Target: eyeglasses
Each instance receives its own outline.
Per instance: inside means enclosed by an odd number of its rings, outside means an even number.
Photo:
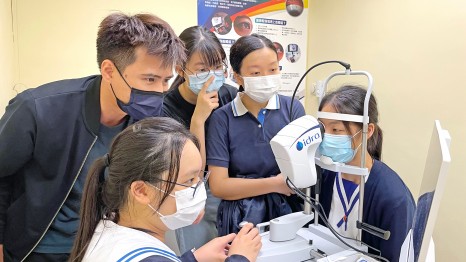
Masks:
[[[161,181],[185,187],[189,188],[193,188],[194,190],[192,197],[194,198],[195,194],[196,194],[197,190],[202,183],[206,183],[210,175],[210,171],[201,171],[198,175],[199,181],[194,185],[187,185],[174,182],[165,180],[159,180]],[[203,174],[203,178],[202,179],[201,174]]]
[[[210,72],[217,76],[222,76],[227,72],[228,68],[227,66],[221,66],[223,67],[218,69],[206,71],[200,72],[193,72],[186,68],[184,69],[188,71],[193,75],[195,75],[196,78],[201,79],[205,79],[211,75]]]
[[[247,22],[241,22],[236,24],[238,28],[247,29],[251,29],[251,25]]]

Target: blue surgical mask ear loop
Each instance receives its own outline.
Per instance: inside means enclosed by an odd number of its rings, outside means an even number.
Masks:
[[[187,68],[185,67],[180,69],[182,70],[180,71],[182,71],[184,75],[183,76],[184,82],[182,83],[186,83],[187,86],[189,90],[190,89],[189,86],[192,83],[189,81],[189,77],[190,75],[187,71],[186,73]],[[196,77],[196,78],[198,77],[194,75],[196,74],[191,74],[191,75]]]
[[[362,144],[362,140],[361,143],[354,149],[354,153],[353,158],[353,160],[357,152],[361,146]],[[351,140],[353,140],[355,136],[359,134],[362,130],[361,128],[359,131],[354,134],[351,138]]]
[[[184,70],[187,68],[181,68],[182,73],[183,71],[183,76],[182,77],[185,81],[186,82],[187,82],[189,78],[189,74]]]
[[[361,142],[355,149],[351,148],[353,150],[353,154],[352,159],[348,162],[351,162],[353,160],[362,144],[362,140]],[[351,139],[351,145],[354,144],[352,143],[355,136],[359,134],[362,130],[361,128],[360,130],[353,135],[350,139]]]

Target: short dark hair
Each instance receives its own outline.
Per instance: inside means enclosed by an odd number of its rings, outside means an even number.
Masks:
[[[172,66],[184,62],[185,58],[184,48],[182,43],[168,23],[154,15],[150,14],[138,14],[131,16],[121,13],[112,13],[103,20],[100,24],[96,43],[97,47],[97,61],[100,67],[105,58],[111,60],[121,70],[125,70],[126,67],[134,62],[136,58],[135,53],[136,48],[141,47],[146,47],[149,55],[161,56],[163,66]]]
[[[277,55],[278,60],[278,56],[277,51],[272,41],[266,37],[258,34],[251,34],[251,35],[240,37],[232,46],[230,50],[230,63],[233,71],[240,75],[240,71],[242,64],[243,59],[250,53],[259,49],[265,48],[265,47],[269,48],[274,51]]]
[[[226,54],[220,42],[214,33],[203,27],[199,26],[191,26],[193,27],[186,28],[179,36],[185,47],[185,52],[187,59],[182,64],[183,67],[185,67],[187,62],[195,52],[199,52],[202,60],[208,67],[216,66],[222,64],[227,65],[226,58]],[[172,85],[172,87],[178,86],[184,82],[184,78],[180,76],[177,76]]]
[[[185,46],[185,50],[188,60],[194,52],[199,52],[204,63],[209,67],[216,66],[223,63],[226,63],[226,54],[220,42],[214,33],[201,26],[193,26],[185,29],[179,36],[179,37]]]
[[[367,90],[358,86],[346,85],[324,96],[319,106],[319,110],[320,112],[325,105],[331,105],[337,113],[359,115],[363,115],[364,111],[364,102]],[[372,137],[368,140],[367,149],[372,158],[377,160],[381,160],[382,151],[383,135],[382,129],[378,126],[379,116],[376,98],[371,94],[369,101],[369,106],[368,110],[369,118],[369,123],[373,123],[375,127]],[[343,121],[345,127],[349,132],[349,122]],[[362,123],[360,125],[362,128]]]

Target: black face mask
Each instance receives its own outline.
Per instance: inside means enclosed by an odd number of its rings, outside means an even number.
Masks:
[[[133,118],[135,122],[143,119],[148,117],[152,117],[161,116],[162,112],[163,103],[164,97],[164,93],[160,92],[152,91],[146,91],[140,90],[130,86],[126,81],[120,72],[118,68],[116,69],[124,81],[131,90],[130,99],[127,104],[118,99],[114,93],[112,85],[110,84],[113,93],[117,101],[117,104],[122,111],[126,113]]]

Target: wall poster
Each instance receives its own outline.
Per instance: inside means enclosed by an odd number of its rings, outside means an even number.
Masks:
[[[279,63],[281,70],[283,87],[280,94],[291,96],[294,89],[307,68],[306,62],[307,54],[307,45],[308,5],[308,0],[198,0],[198,24],[207,28],[214,32],[222,44],[229,58],[229,49],[239,37],[255,33],[263,35],[273,41],[278,52]],[[303,98],[305,86],[303,82],[299,88],[297,97]],[[232,81],[232,72],[230,67],[229,80]]]

